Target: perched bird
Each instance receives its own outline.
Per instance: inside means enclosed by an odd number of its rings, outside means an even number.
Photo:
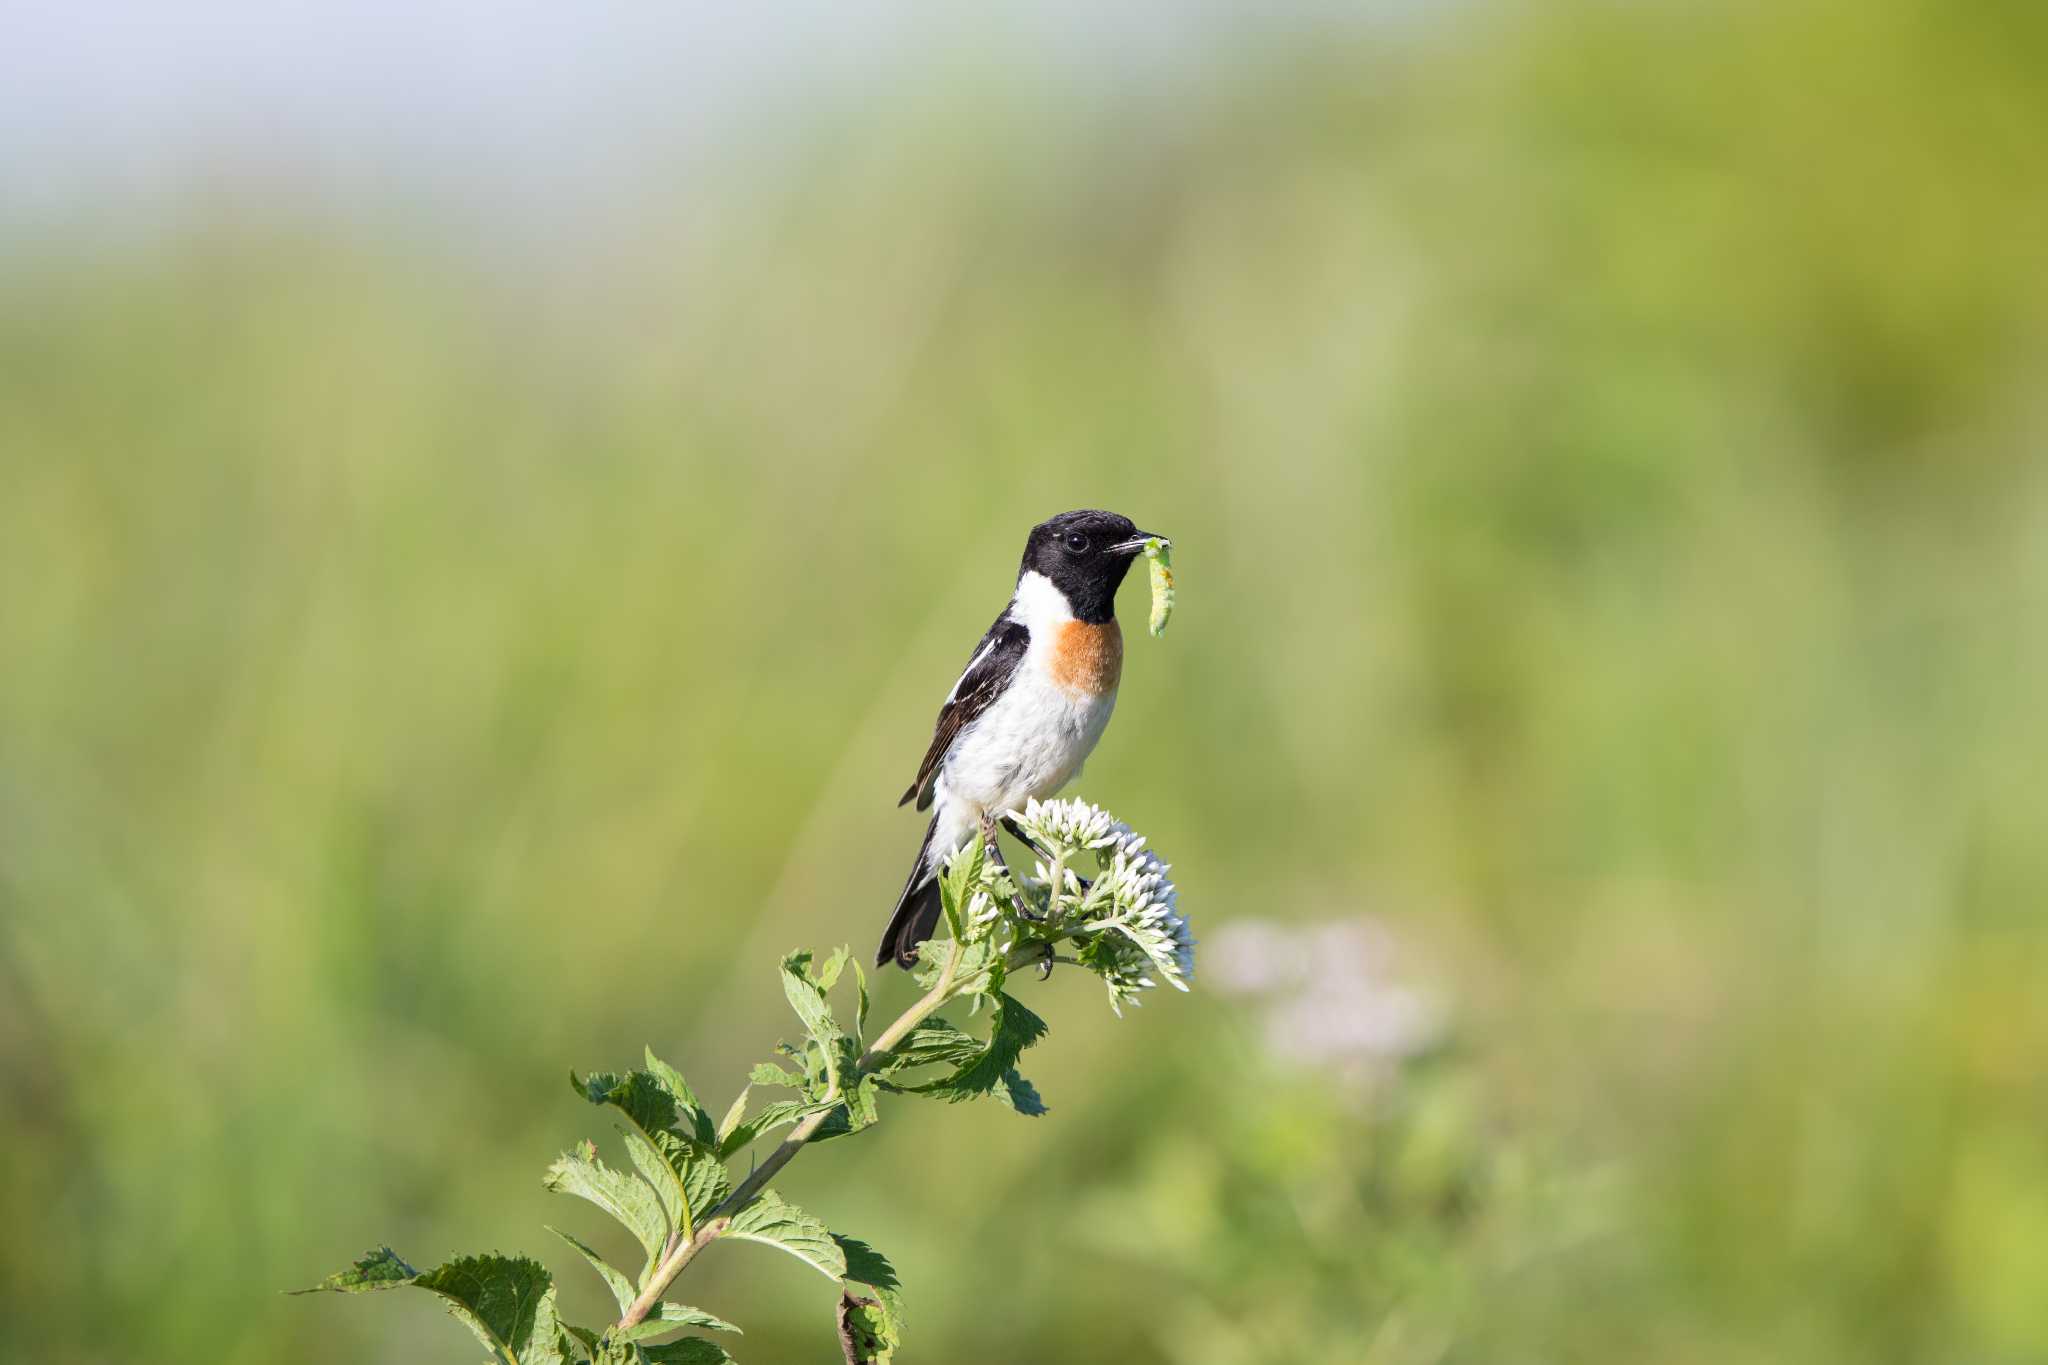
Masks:
[[[1032,528],[1026,543],[1013,596],[979,643],[939,712],[931,745],[900,805],[915,801],[917,810],[937,807],[877,952],[876,964],[915,965],[917,944],[931,937],[941,910],[937,874],[948,857],[974,837],[989,837],[994,823],[1032,798],[1046,798],[1077,776],[1110,719],[1121,675],[1123,645],[1114,610],[1114,595],[1148,539],[1157,538],[1118,513],[1081,509],[1056,516]]]

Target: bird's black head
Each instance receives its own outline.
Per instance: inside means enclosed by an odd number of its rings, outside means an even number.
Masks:
[[[1139,530],[1130,519],[1105,510],[1079,510],[1061,514],[1035,526],[1028,537],[1019,573],[1038,572],[1062,591],[1078,620],[1100,623],[1113,619],[1115,595],[1134,559],[1141,553],[1144,541],[1156,534]]]

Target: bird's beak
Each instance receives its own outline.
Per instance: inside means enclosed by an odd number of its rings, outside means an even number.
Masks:
[[[1111,552],[1135,556],[1142,553],[1147,542],[1156,538],[1170,548],[1171,538],[1155,533],[1140,531],[1131,538],[1108,547]]]

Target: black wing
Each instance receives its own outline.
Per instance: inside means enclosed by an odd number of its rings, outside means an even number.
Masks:
[[[987,709],[1008,685],[1029,644],[1029,630],[1006,614],[998,618],[983,638],[939,713],[931,743],[914,781],[899,800],[899,806],[915,800],[918,811],[931,806],[936,778],[941,762],[960,733]]]

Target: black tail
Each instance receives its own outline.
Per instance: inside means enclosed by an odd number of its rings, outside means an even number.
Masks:
[[[892,960],[907,969],[915,965],[917,945],[931,937],[937,925],[941,909],[938,879],[928,873],[927,862],[937,822],[936,816],[927,829],[910,873],[877,951],[876,966],[885,966]]]

